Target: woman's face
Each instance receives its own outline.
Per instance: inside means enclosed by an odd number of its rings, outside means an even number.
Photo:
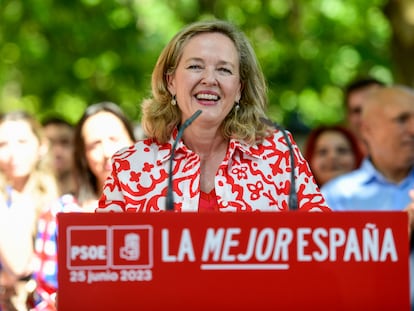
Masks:
[[[168,76],[169,90],[172,95],[176,95],[177,103],[182,112],[183,121],[191,116],[198,110],[202,110],[202,113],[196,121],[205,122],[208,127],[219,126],[230,111],[235,103],[239,101],[241,96],[241,87],[239,69],[239,58],[238,53],[234,44],[228,37],[220,33],[203,33],[195,36],[188,41],[183,50],[183,52],[174,74]]]
[[[5,174],[8,179],[12,181],[18,178],[25,178],[29,176],[35,168],[40,159],[41,149],[41,145],[39,140],[32,130],[31,125],[22,119],[17,121],[6,121],[0,124],[0,170]]]
[[[111,171],[111,164],[110,160],[112,155],[121,148],[134,144],[130,138],[127,130],[121,120],[113,114],[109,112],[100,112],[87,119],[82,128],[82,135],[85,145],[86,159],[89,167],[100,183],[103,183],[110,173]]]
[[[340,175],[351,171],[355,168],[356,162],[354,154],[350,143],[342,133],[335,131],[324,131],[317,139],[315,149],[310,165],[313,173],[319,184],[322,185],[331,179]]]

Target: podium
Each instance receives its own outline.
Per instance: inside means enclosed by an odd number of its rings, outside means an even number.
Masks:
[[[360,311],[375,310],[409,310],[409,245],[407,229],[408,217],[405,212],[350,212],[308,213],[298,211],[275,213],[176,213],[172,212],[150,213],[66,213],[58,214],[58,311],[101,310],[181,310],[345,310]]]

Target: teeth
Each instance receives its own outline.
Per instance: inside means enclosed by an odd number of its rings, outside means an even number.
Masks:
[[[215,95],[209,94],[197,94],[196,98],[199,99],[213,100],[217,100],[219,98]]]

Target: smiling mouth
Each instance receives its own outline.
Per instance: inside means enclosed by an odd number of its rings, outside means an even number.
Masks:
[[[198,100],[209,101],[217,101],[221,98],[218,96],[213,94],[199,93],[201,94],[198,94],[194,97]]]

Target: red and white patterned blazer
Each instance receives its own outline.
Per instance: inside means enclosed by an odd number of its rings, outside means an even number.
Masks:
[[[266,138],[261,144],[251,146],[235,139],[231,140],[224,160],[221,164],[215,178],[215,190],[218,200],[219,210],[223,212],[252,211],[287,211],[290,185],[290,175],[291,167],[289,159],[289,149],[281,131],[275,130],[272,135]],[[105,184],[96,212],[156,212],[165,210],[168,184],[169,166],[172,145],[178,133],[175,129],[169,142],[161,145],[150,139],[142,140],[131,146],[118,151],[113,157],[113,162],[112,172]],[[197,211],[200,193],[200,159],[198,155],[189,149],[180,141],[177,145],[173,162],[173,192],[175,211]],[[299,209],[305,211],[329,211],[325,201],[318,188],[308,165],[289,132],[294,149],[296,186]]]

